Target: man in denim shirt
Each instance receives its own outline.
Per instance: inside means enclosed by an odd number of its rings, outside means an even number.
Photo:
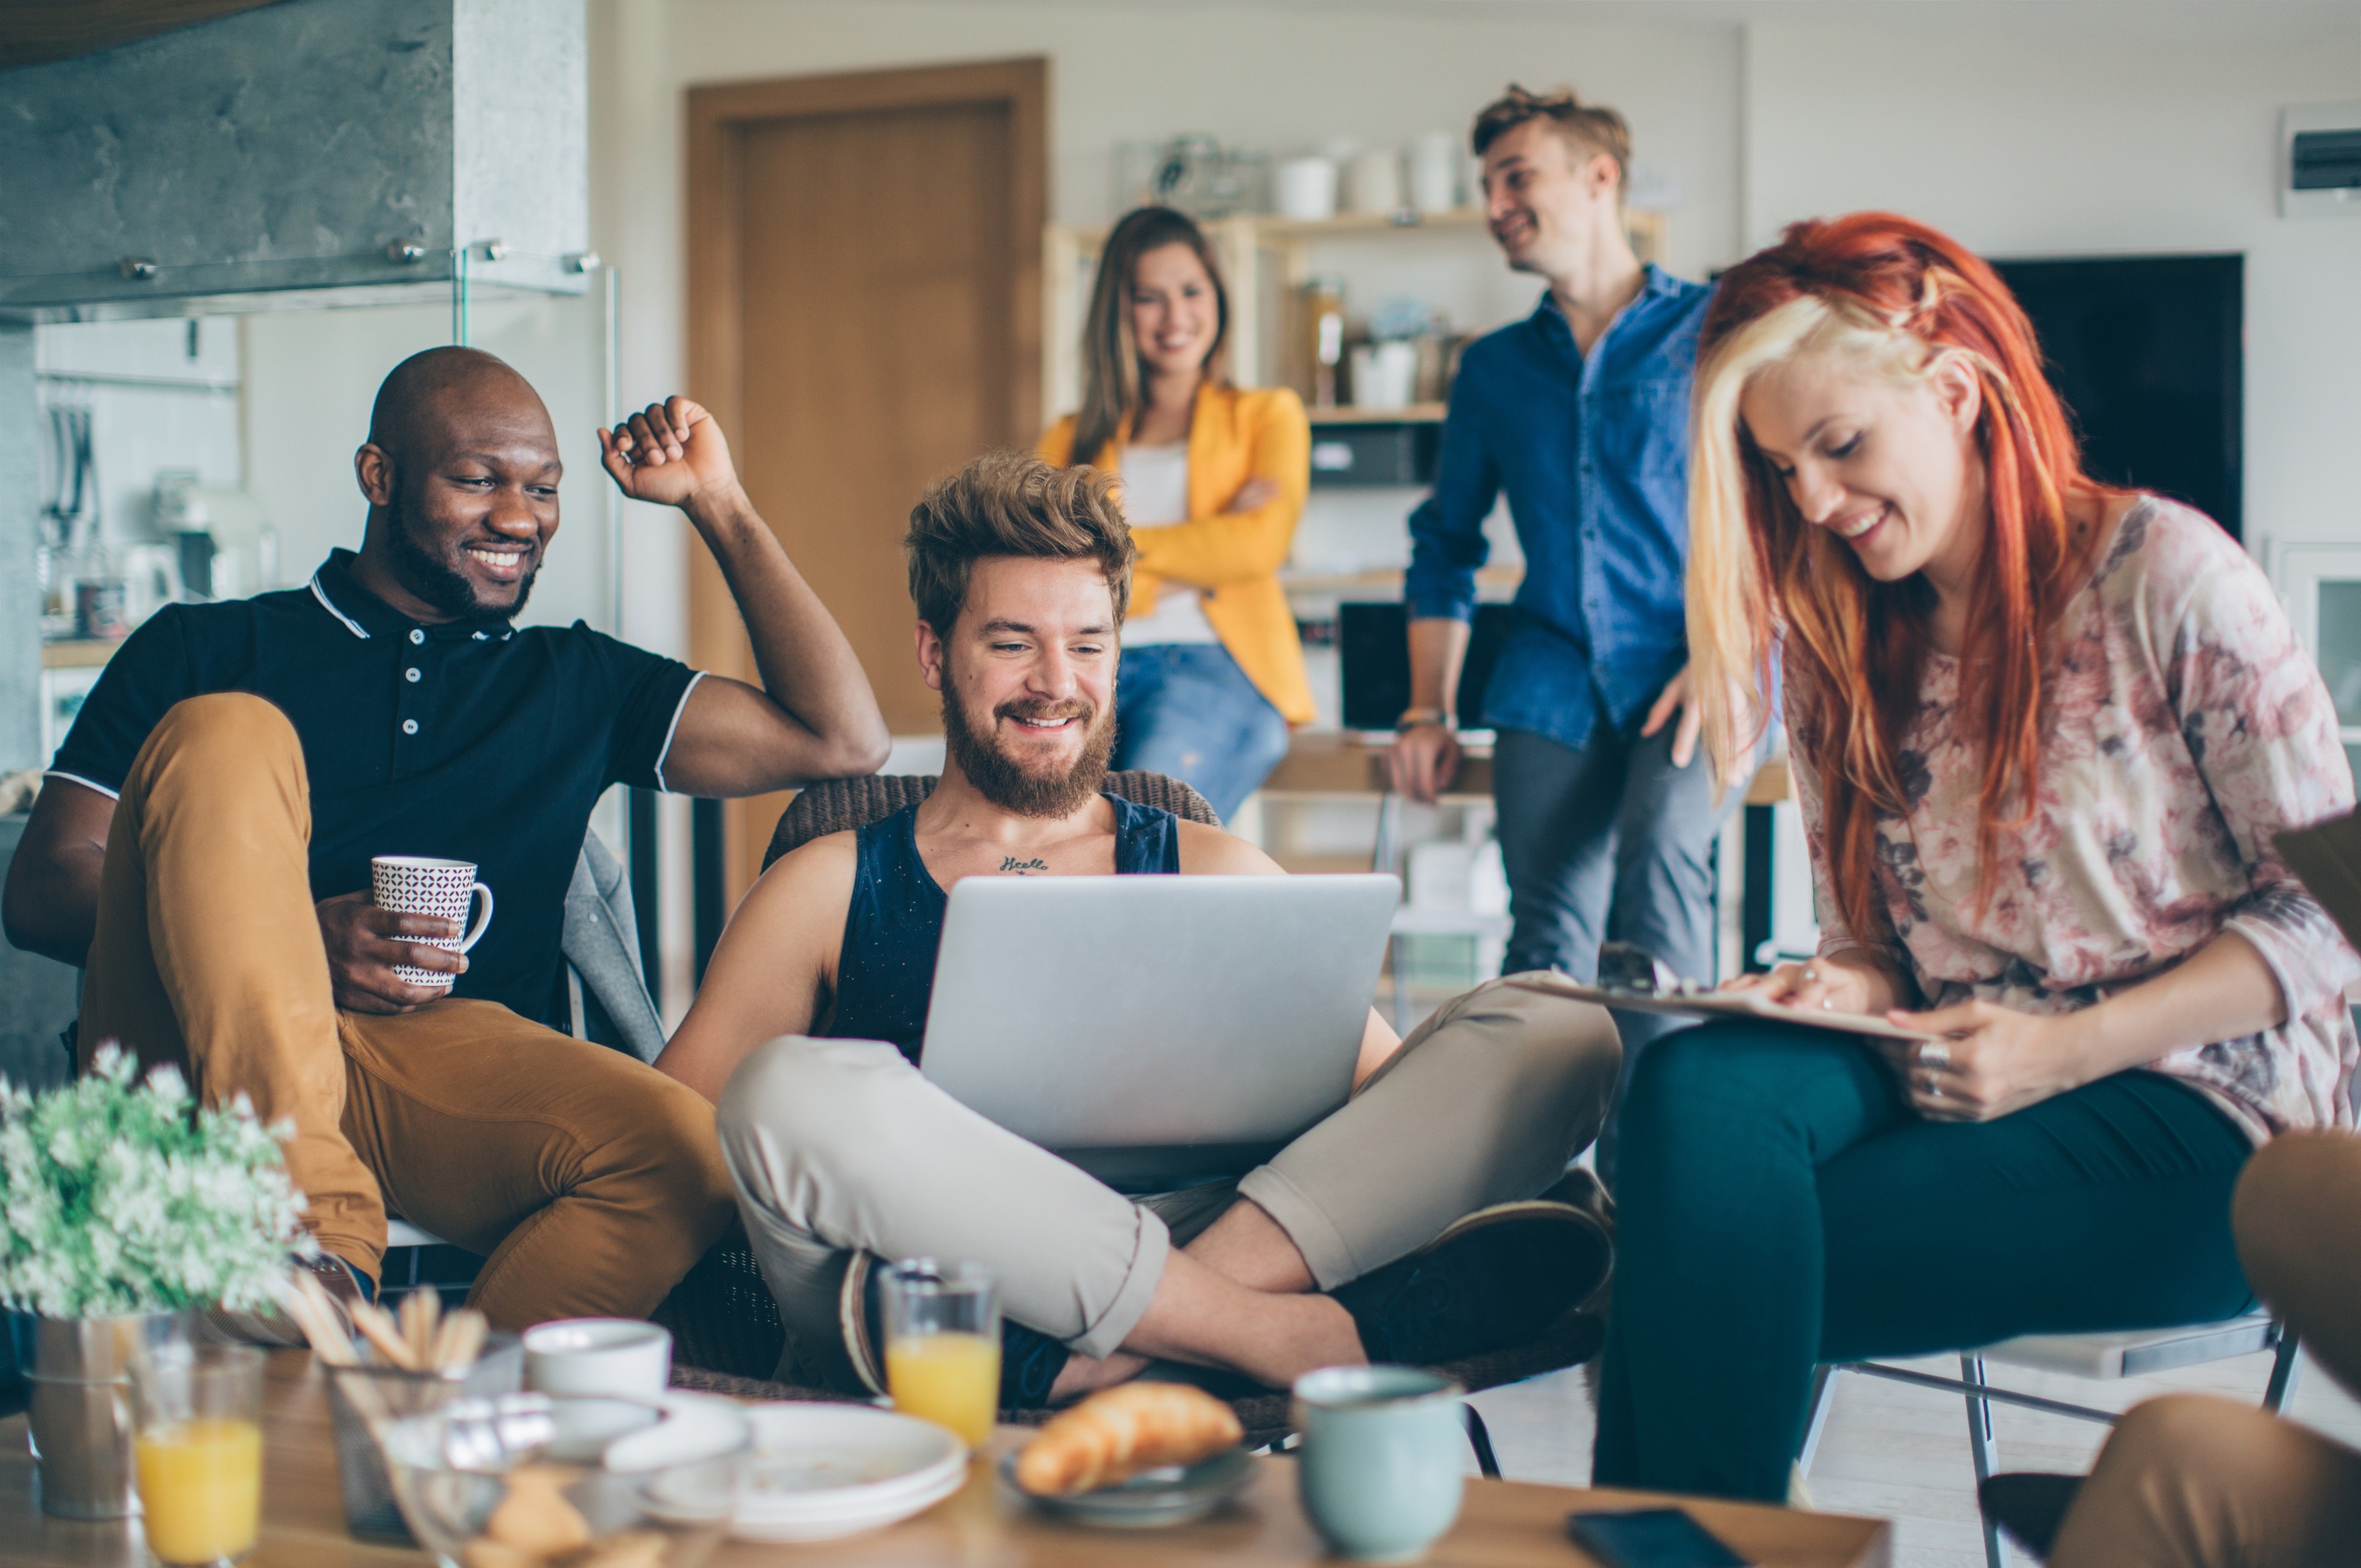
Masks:
[[[1475,574],[1488,554],[1482,524],[1504,489],[1527,563],[1507,639],[1483,696],[1482,724],[1498,731],[1493,784],[1513,920],[1506,972],[1554,966],[1592,981],[1602,938],[1637,942],[1686,977],[1711,978],[1715,926],[1711,849],[1719,824],[1708,766],[1696,757],[1698,715],[1688,690],[1683,597],[1686,529],[1687,423],[1696,343],[1711,291],[1638,263],[1620,212],[1630,134],[1615,111],[1514,88],[1478,115],[1474,131],[1491,229],[1513,269],[1540,274],[1550,285],[1534,313],[1469,345],[1454,386],[1433,492],[1409,520],[1413,544],[1407,590],[1413,697],[1389,760],[1395,790],[1429,802],[1455,777],[1460,757],[1452,709],[1476,595]],[[1647,1041],[1680,1021],[1624,1012],[1625,1074]],[[1613,1123],[1598,1145],[1601,1172],[1612,1175]]]

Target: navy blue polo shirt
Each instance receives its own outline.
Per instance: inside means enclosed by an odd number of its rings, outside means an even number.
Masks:
[[[301,740],[311,791],[310,881],[314,900],[369,889],[372,855],[401,854],[472,861],[495,895],[496,913],[453,994],[499,1002],[527,1018],[544,1019],[558,985],[564,901],[597,798],[615,783],[661,789],[671,737],[698,673],[586,626],[515,628],[504,618],[480,618],[436,625],[414,622],[364,589],[351,573],[352,553],[336,550],[305,587],[220,604],[166,606],[132,635],[107,664],[54,759],[50,773],[115,796],[149,732],[172,705],[195,695],[237,690],[266,697],[288,716]]]

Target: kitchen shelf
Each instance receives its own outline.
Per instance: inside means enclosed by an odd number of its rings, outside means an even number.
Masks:
[[[1276,238],[1304,240],[1353,236],[1369,234],[1429,230],[1485,229],[1487,220],[1483,210],[1466,207],[1444,213],[1421,214],[1409,208],[1384,214],[1342,214],[1323,220],[1297,220],[1260,214],[1248,219],[1259,233]]]
[[[42,664],[47,669],[99,667],[104,665],[123,644],[122,639],[101,640],[66,639],[45,641],[42,645]]]
[[[1444,402],[1416,403],[1392,409],[1349,407],[1306,407],[1312,427],[1340,424],[1411,423],[1438,423],[1444,421],[1448,407]]]
[[[1400,597],[1406,574],[1400,568],[1386,568],[1342,573],[1282,569],[1279,575],[1283,590],[1291,595],[1374,594],[1389,599]],[[1479,594],[1512,595],[1522,581],[1522,566],[1497,565],[1478,568],[1476,576]]]

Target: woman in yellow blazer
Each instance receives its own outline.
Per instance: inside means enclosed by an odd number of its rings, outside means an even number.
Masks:
[[[1294,620],[1277,575],[1288,557],[1309,484],[1309,427],[1301,401],[1290,389],[1241,390],[1230,385],[1222,364],[1229,312],[1214,253],[1191,218],[1168,207],[1144,207],[1126,215],[1109,236],[1098,270],[1082,342],[1082,408],[1043,436],[1040,455],[1057,465],[1083,461],[1119,474],[1138,558],[1118,671],[1115,767],[1152,769],[1187,781],[1227,820],[1286,752],[1290,725],[1310,721],[1314,711]]]

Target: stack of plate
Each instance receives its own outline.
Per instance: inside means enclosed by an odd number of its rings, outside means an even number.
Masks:
[[[770,1542],[829,1541],[888,1525],[917,1514],[957,1492],[968,1479],[968,1453],[958,1438],[943,1428],[900,1414],[862,1406],[814,1403],[770,1403],[746,1407],[755,1451],[745,1475],[731,1533],[741,1539]]]

